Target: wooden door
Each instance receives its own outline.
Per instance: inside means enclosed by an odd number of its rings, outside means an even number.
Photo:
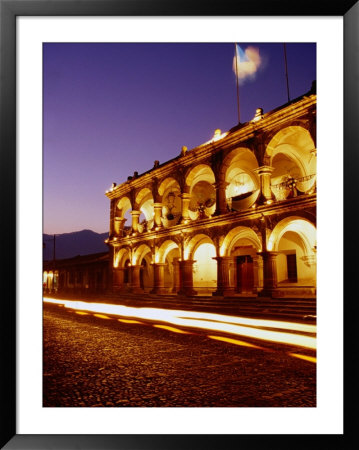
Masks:
[[[249,255],[245,255],[237,257],[237,284],[238,292],[245,294],[246,293],[253,293],[254,283],[253,258]]]

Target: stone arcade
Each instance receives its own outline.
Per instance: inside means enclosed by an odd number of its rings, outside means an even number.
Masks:
[[[140,175],[136,172],[120,185],[113,184],[106,194],[110,201],[110,227],[108,240],[110,264],[110,288],[115,292],[197,295],[230,296],[272,296],[315,295],[316,289],[316,95],[313,89],[305,95],[265,114],[259,107],[251,121],[239,125],[224,133],[217,129],[211,140],[191,150],[184,147],[176,158],[161,164],[156,160],[153,168]]]

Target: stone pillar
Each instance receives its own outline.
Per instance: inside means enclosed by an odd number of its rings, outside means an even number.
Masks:
[[[217,290],[211,295],[218,296],[226,296],[233,295],[236,290],[236,257],[224,256],[226,257],[218,257],[212,258],[217,261]]]
[[[154,286],[152,290],[151,289],[151,293],[156,294],[164,294],[168,291],[166,290],[164,284],[164,271],[166,264],[164,263],[155,263],[151,264],[153,266],[154,282]]]
[[[132,219],[132,231],[137,234],[138,232],[139,217],[141,213],[140,211],[133,210],[131,211]]]
[[[228,212],[227,206],[226,193],[226,188],[228,184],[228,183],[224,181],[220,181],[213,184],[215,188],[216,192],[216,210],[213,215],[217,216],[218,215],[224,214]]]
[[[279,252],[268,251],[267,251],[257,253],[262,256],[263,260],[263,289],[261,292],[262,297],[267,295],[271,296],[273,292],[277,287],[277,275],[276,258]]]
[[[182,193],[180,197],[181,197],[181,202],[182,214],[181,223],[187,223],[190,221],[189,212],[189,207],[190,199],[191,195],[188,193]]]
[[[162,215],[162,203],[154,203],[154,215],[155,229],[157,230],[162,227],[162,219],[161,221]]]
[[[179,295],[183,295],[190,296],[198,294],[193,288],[193,264],[197,261],[189,260],[179,261],[180,275],[180,289],[178,293]]]
[[[260,180],[261,198],[262,196],[263,201],[267,203],[271,203],[273,201],[273,197],[271,189],[271,175],[274,169],[273,167],[269,166],[262,166],[254,170],[259,176]]]
[[[173,267],[173,281],[172,292],[175,293],[179,292],[180,288],[180,268],[178,259],[174,259],[172,263]]]
[[[117,201],[113,199],[112,199],[110,203],[110,219],[109,230],[109,234],[112,238],[112,236],[114,232],[114,220],[116,213],[117,206],[116,205]]]
[[[123,289],[124,285],[124,268],[114,267],[112,273],[112,281],[113,291],[119,291]]]
[[[260,256],[256,255],[258,256],[252,256],[253,260],[253,266],[254,284],[253,289],[254,287],[254,293],[256,293],[263,288],[263,260]]]
[[[130,291],[134,293],[143,293],[143,289],[141,288],[140,277],[140,273],[142,266],[140,265],[132,265],[131,267],[130,265],[131,275],[131,280]]]
[[[127,219],[123,217],[115,217],[114,222],[114,231],[117,236],[122,236],[123,234],[124,225]]]

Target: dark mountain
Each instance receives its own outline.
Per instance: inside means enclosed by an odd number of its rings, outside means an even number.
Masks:
[[[77,232],[65,233],[56,235],[55,242],[55,255],[56,259],[61,259],[73,257],[79,255],[84,255],[108,251],[108,246],[103,242],[108,237],[108,233],[97,233],[90,230],[83,230]],[[54,235],[43,234],[43,241],[44,245],[43,252],[43,260],[53,260],[54,254]]]

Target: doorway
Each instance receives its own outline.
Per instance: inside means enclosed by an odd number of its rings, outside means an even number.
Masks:
[[[296,283],[298,281],[297,272],[296,254],[295,253],[293,254],[288,254],[286,255],[287,261],[287,268],[288,278],[288,282]]]
[[[242,255],[237,257],[237,291],[243,294],[252,294],[254,287],[254,277],[253,258],[249,255]]]

